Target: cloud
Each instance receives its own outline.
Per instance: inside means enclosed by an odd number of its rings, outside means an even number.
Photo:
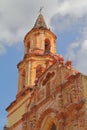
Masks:
[[[82,73],[87,74],[87,68],[86,70],[87,66],[87,38],[85,41],[84,39],[81,43],[80,41],[77,43],[79,47],[79,51],[77,48],[77,52],[73,49],[70,51],[73,52],[72,55],[74,54],[74,58],[75,56],[74,60],[76,65],[74,66]],[[69,54],[71,54],[70,52]],[[81,46],[81,44],[82,44],[82,45]],[[75,49],[76,49],[76,48],[75,47]],[[71,55],[71,57],[72,57],[72,56]]]
[[[72,31],[73,30],[78,32],[79,31],[84,28],[82,27],[85,26],[86,26],[87,22],[87,15],[84,14],[83,16],[78,18],[72,15],[66,14],[63,16],[62,15],[58,13],[59,14],[54,15],[51,20],[51,25],[52,25],[54,30],[58,32],[63,32],[68,30]]]
[[[79,26],[80,27],[85,26],[83,25],[87,25],[87,1],[85,0],[84,1],[83,3],[83,0],[75,0],[77,1],[71,0],[58,0],[58,8],[57,12],[51,19],[51,25],[53,26],[54,30],[59,31],[65,31],[67,29],[72,29],[74,26],[74,28]]]
[[[22,42],[25,34],[32,28],[39,13],[38,13],[41,6],[44,6],[44,8],[43,12],[45,12],[46,19],[48,19],[45,21],[49,22],[48,17],[49,14],[49,20],[50,18],[55,12],[55,10],[53,9],[57,8],[57,0],[55,0],[55,2],[50,3],[50,0],[46,1],[47,0],[38,0],[37,4],[34,0],[30,1],[31,0],[21,0],[23,1],[19,0],[0,0],[0,46],[6,47],[4,46],[10,46],[15,44],[19,42]],[[1,49],[0,51],[2,52]],[[50,4],[50,6],[48,5]]]
[[[81,0],[75,0],[77,1],[71,0],[61,0],[63,1],[59,0],[58,0],[60,4],[59,3],[58,12],[62,15],[66,15],[67,14],[72,15],[78,17],[80,17],[84,15],[87,11],[87,1],[85,0],[84,1],[84,2]],[[61,1],[61,2],[60,3],[60,1]]]
[[[79,39],[80,40],[78,40],[75,42],[70,44],[67,51],[67,57],[69,55],[74,62],[75,62],[75,66],[81,73],[86,74],[87,74],[87,68],[86,70],[87,66],[87,27],[84,27]]]
[[[7,53],[6,52],[6,51],[5,47],[1,44],[0,47],[0,55]]]

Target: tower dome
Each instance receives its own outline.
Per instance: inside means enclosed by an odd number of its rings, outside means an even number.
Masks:
[[[38,28],[43,28],[47,29],[47,26],[44,19],[42,14],[40,14],[37,19],[34,25],[33,29],[38,29],[36,28],[40,29]]]

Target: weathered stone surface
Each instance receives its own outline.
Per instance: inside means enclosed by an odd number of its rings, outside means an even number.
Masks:
[[[29,32],[27,34],[25,37],[24,42],[25,49],[24,56],[23,60],[17,64],[19,77],[18,78],[18,89],[15,101],[14,101],[7,107],[8,117],[7,116],[8,120],[7,128],[10,130],[64,130],[87,130],[87,76],[85,76],[80,73],[72,67],[72,63],[69,59],[64,65],[64,58],[60,55],[56,55],[56,36],[49,30],[48,30],[42,15],[40,14],[38,17],[33,29]]]

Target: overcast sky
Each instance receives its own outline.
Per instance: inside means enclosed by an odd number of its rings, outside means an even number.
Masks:
[[[2,113],[0,117],[0,130],[2,130],[2,127],[6,121],[5,116],[7,115],[6,114],[3,109],[5,109],[6,105],[10,103],[9,101],[12,101],[12,95],[14,98],[17,87],[17,74],[16,65],[23,56],[23,40],[26,33],[32,28],[39,13],[39,11],[40,7],[44,7],[42,11],[42,13],[46,22],[47,26],[51,28],[51,29],[56,35],[58,37],[57,42],[57,53],[61,53],[64,57],[65,59],[70,58],[73,62],[73,67],[77,69],[82,73],[86,74],[87,76],[87,0],[37,0],[39,1],[31,0],[0,0],[0,69],[1,89],[2,91],[3,92],[9,90],[9,94],[5,93],[5,99],[2,92],[2,94],[1,93],[1,98],[0,103],[2,107],[1,111]],[[14,84],[13,87],[15,87],[14,92],[11,91],[14,90],[10,87]],[[7,70],[8,74],[6,72]],[[8,79],[9,76],[9,81]]]

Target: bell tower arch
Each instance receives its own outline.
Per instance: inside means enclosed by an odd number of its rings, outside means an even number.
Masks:
[[[49,55],[51,50],[51,46],[50,41],[49,39],[45,39],[44,47],[44,51],[46,55]]]

